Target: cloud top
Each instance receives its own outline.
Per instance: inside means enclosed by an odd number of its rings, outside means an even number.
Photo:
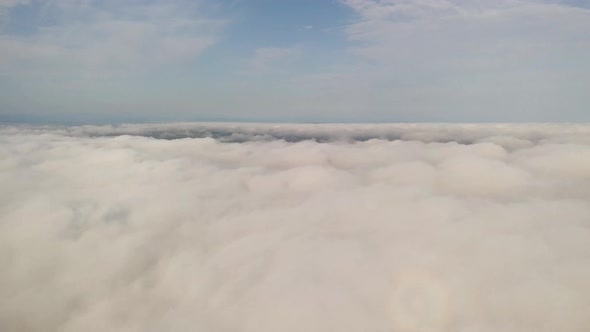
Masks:
[[[587,310],[590,305],[588,238],[590,234],[590,146],[588,125],[366,125],[186,124],[60,127],[2,126],[0,135],[0,257],[0,330],[13,331],[194,331],[498,331],[581,331],[590,326]]]

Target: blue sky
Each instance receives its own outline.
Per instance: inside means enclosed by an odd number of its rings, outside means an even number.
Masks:
[[[513,122],[590,121],[590,1],[505,0],[264,0],[184,1],[0,0],[0,121],[65,122],[210,121],[426,122]]]

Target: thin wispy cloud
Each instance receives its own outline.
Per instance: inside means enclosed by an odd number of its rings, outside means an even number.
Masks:
[[[250,61],[251,69],[254,73],[274,73],[287,71],[286,67],[292,64],[293,62],[301,52],[301,48],[294,46],[292,47],[284,47],[280,48],[276,47],[268,47],[256,49],[254,54]]]
[[[156,66],[182,63],[194,59],[217,40],[217,32],[226,22],[207,17],[202,11],[201,4],[180,1],[140,3],[100,2],[56,1],[34,6],[24,2],[13,2],[6,4],[4,8],[19,6],[31,11],[32,31],[22,35],[12,35],[6,32],[0,36],[0,47],[4,50],[0,65],[4,74],[13,76],[25,74],[53,75],[84,73],[118,73],[144,69]]]
[[[394,1],[351,0],[344,2],[358,14],[358,20],[347,27],[346,32],[351,41],[358,44],[350,50],[374,68],[365,75],[383,90],[383,98],[371,105],[386,112],[387,105],[404,105],[419,114],[441,112],[456,119],[478,117],[488,120],[509,109],[517,115],[521,113],[526,118],[536,114],[546,119],[557,120],[556,108],[566,109],[570,112],[581,114],[583,106],[587,102],[580,89],[590,76],[590,68],[580,55],[590,53],[590,11],[585,8],[547,1]],[[385,94],[387,90],[392,91],[388,98]]]
[[[590,96],[585,91],[590,72],[587,56],[590,52],[590,8],[580,1],[536,0],[472,1],[454,0],[350,0],[314,2],[307,4],[295,1],[170,1],[146,0],[131,2],[109,1],[4,1],[0,7],[0,97],[3,101],[0,119],[50,121],[76,118],[90,122],[100,117],[120,122],[130,118],[158,121],[179,121],[225,119],[263,121],[439,122],[510,122],[587,121]]]

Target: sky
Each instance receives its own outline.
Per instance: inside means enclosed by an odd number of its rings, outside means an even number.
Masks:
[[[69,0],[0,0],[0,122],[68,123],[98,123],[188,121],[320,122],[590,122],[590,60],[590,0],[228,0],[217,1],[151,0],[118,1]]]

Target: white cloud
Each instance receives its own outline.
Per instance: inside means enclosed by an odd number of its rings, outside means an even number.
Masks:
[[[376,125],[174,124],[64,127],[0,127],[0,271],[0,331],[32,331],[268,331],[582,331],[590,324],[586,309],[590,306],[589,224],[590,216],[590,127],[586,125]],[[167,141],[153,137],[189,137]]]

